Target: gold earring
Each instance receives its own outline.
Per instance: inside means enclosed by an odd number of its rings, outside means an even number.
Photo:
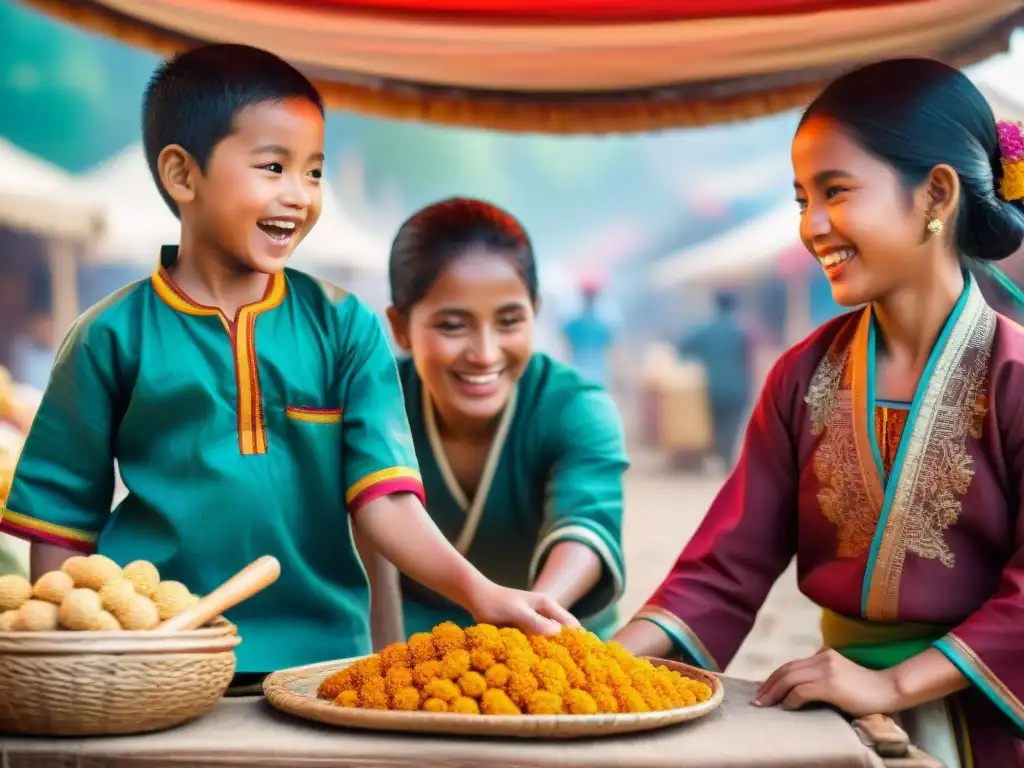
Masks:
[[[939,218],[931,218],[927,224],[927,230],[934,235],[938,235],[942,233],[944,229],[944,223]]]

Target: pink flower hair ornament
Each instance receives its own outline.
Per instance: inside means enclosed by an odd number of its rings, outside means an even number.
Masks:
[[[996,124],[1003,172],[999,188],[999,194],[1005,201],[1015,201],[1024,200],[1024,124],[1017,122],[1001,121]]]

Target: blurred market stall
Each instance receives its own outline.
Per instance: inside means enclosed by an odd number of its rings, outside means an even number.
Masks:
[[[379,116],[514,131],[603,133],[713,124],[774,113],[802,104],[835,73],[864,61],[894,55],[929,55],[963,67],[1006,48],[1009,31],[1021,19],[1023,0],[555,0],[101,0],[23,0],[55,17],[164,54],[204,41],[245,42],[269,49],[292,61],[314,77],[332,106]]]

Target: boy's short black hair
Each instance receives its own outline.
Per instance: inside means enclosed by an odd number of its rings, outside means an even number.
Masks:
[[[167,193],[159,178],[157,159],[165,147],[176,143],[188,151],[204,172],[215,146],[231,133],[236,114],[246,107],[265,102],[305,99],[316,105],[323,115],[324,109],[322,99],[316,88],[302,73],[280,58],[264,50],[240,44],[210,44],[182,53],[168,60],[154,73],[145,92],[143,103],[143,142],[149,168],[160,193],[173,212],[178,215],[177,206]]]

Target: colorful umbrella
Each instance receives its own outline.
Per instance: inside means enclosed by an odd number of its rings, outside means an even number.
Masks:
[[[56,17],[165,54],[202,41],[237,41],[264,47],[294,62],[315,79],[332,106],[381,116],[518,131],[606,133],[711,124],[768,114],[803,104],[827,79],[859,62],[896,55],[928,55],[962,66],[1006,48],[1009,32],[1021,19],[1024,0],[590,0],[170,0],[24,0]]]

